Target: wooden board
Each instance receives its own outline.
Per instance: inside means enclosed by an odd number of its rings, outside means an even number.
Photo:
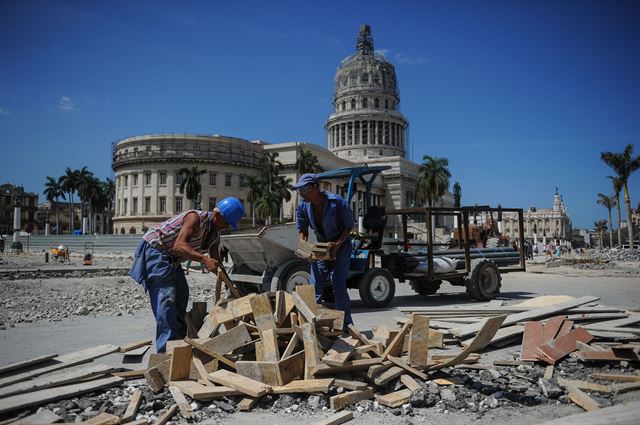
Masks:
[[[343,423],[347,422],[353,419],[353,413],[346,411],[344,412],[340,412],[333,415],[327,418],[313,423],[313,425],[339,425]]]
[[[148,385],[154,393],[159,393],[163,388],[166,382],[160,371],[157,367],[155,367],[150,369],[145,372],[144,376]]]
[[[137,389],[132,396],[126,409],[122,417],[121,422],[125,423],[134,420],[137,414],[142,398],[142,390]]]
[[[375,384],[381,387],[383,387],[392,380],[397,378],[405,372],[403,368],[396,366],[392,366],[375,377],[374,380]]]
[[[365,336],[356,329],[353,324],[349,324],[348,327],[349,332],[352,337],[358,340],[364,345],[370,345],[371,341]]]
[[[124,353],[126,353],[130,351],[144,346],[147,345],[147,346],[152,344],[152,340],[148,340],[144,339],[142,340],[138,340],[124,345],[119,347],[119,352]]]
[[[353,338],[337,338],[331,348],[322,359],[322,362],[331,366],[343,366],[344,364],[355,350],[355,348],[359,341]]]
[[[280,360],[280,355],[278,345],[278,339],[277,334],[275,329],[269,329],[262,332],[261,335],[263,351],[263,357],[265,361],[276,362]]]
[[[503,315],[485,319],[481,323],[480,329],[476,336],[464,350],[449,360],[429,367],[430,370],[434,370],[459,364],[473,353],[487,346],[493,337],[504,322],[507,316]]]
[[[594,338],[587,331],[581,328],[577,328],[569,333],[553,340],[546,344],[542,345],[537,348],[538,357],[549,364],[553,365],[563,357],[576,349],[576,341],[580,341],[586,343],[590,342]]]
[[[276,324],[273,315],[273,313],[269,297],[267,293],[263,293],[254,297],[250,300],[253,315],[255,323],[260,333],[272,329],[276,329]]]
[[[189,379],[190,369],[191,371],[192,353],[192,348],[190,345],[185,347],[175,347],[170,364],[169,381],[173,381]]]
[[[118,385],[124,381],[122,378],[114,377],[106,377],[98,380],[45,389],[23,394],[20,394],[0,399],[0,414],[23,409],[34,406],[39,406],[49,402],[88,393]]]
[[[347,406],[351,405],[363,400],[371,399],[373,396],[373,390],[369,388],[369,389],[358,391],[352,391],[330,397],[330,408],[334,410],[340,410]]]
[[[355,390],[363,390],[367,388],[368,384],[364,383],[364,382],[348,380],[340,379],[335,379],[333,385],[337,387],[341,387],[350,390],[354,391]]]
[[[37,410],[37,413],[30,415],[24,417],[16,421],[12,420],[9,420],[10,422],[5,421],[1,422],[3,425],[7,424],[16,425],[41,425],[62,422],[62,418],[55,414],[50,410],[45,408]]]
[[[295,380],[288,383],[288,384],[281,386],[272,386],[272,394],[304,393],[327,393],[334,382],[334,378],[329,378],[327,379]]]
[[[576,299],[561,303],[546,307],[539,308],[510,315],[503,320],[501,327],[516,324],[523,321],[532,320],[553,315],[570,309],[576,307],[598,300],[598,297],[589,296],[585,296]],[[479,331],[482,326],[481,322],[476,324],[471,324],[456,328],[451,329],[451,333],[456,336],[463,338],[467,336],[472,335]]]
[[[315,322],[317,318],[316,314],[313,311],[306,303],[298,293],[295,292],[291,294],[294,304],[297,309],[299,314],[300,314],[305,318],[307,322]]]
[[[567,385],[565,388],[567,389],[570,400],[587,411],[592,411],[600,408],[597,402],[588,395],[573,385]]]
[[[223,307],[217,306],[210,312],[210,316],[215,324],[220,324],[232,321],[243,317],[252,313],[251,299],[256,296],[255,292],[251,294],[229,302]]]
[[[182,417],[186,419],[190,419],[196,417],[195,413],[191,407],[190,403],[188,402],[179,388],[173,385],[169,385],[169,390],[179,409]]]
[[[0,387],[6,386],[14,383],[23,381],[51,372],[90,361],[92,360],[118,351],[119,347],[109,344],[105,344],[58,356],[52,359],[53,364],[46,363],[48,365],[36,369],[25,372],[4,377],[0,379]]]
[[[605,351],[578,351],[574,354],[577,358],[583,361],[636,361],[640,358],[635,354],[617,354],[610,350]]]
[[[178,404],[174,404],[169,407],[167,411],[159,417],[153,425],[165,425],[174,416],[178,409]]]
[[[551,318],[550,318],[544,323],[543,330],[543,334],[542,343],[545,344],[549,342],[555,338],[564,322],[564,316],[556,316]]]
[[[640,382],[640,374],[618,374],[596,373],[592,373],[591,376],[594,379],[599,380],[603,380],[623,382]]]
[[[83,422],[83,425],[115,425],[120,424],[120,419],[118,416],[105,412],[103,412]]]
[[[48,354],[50,355],[45,355],[26,360],[10,364],[0,367],[0,375],[8,372],[12,372],[30,366],[46,362],[52,359],[58,355],[56,354]]]
[[[430,318],[428,317],[414,314],[412,318],[412,326],[409,335],[409,346],[408,351],[409,361],[409,365],[416,367],[422,367],[427,366],[428,358],[429,326]]]
[[[316,297],[315,286],[309,284],[305,285],[300,285],[296,286],[295,291],[309,308],[313,314],[317,316],[319,313],[318,304],[317,306]]]
[[[401,406],[409,402],[411,398],[412,391],[408,389],[403,389],[398,391],[397,391],[380,396],[377,399],[380,404],[393,408]]]
[[[260,397],[268,393],[271,388],[266,384],[226,370],[219,370],[209,375],[209,379],[214,382],[237,390],[252,397]]]
[[[213,351],[207,347],[200,344],[196,341],[189,338],[185,338],[186,342],[199,351],[210,356],[218,360],[224,364],[234,369],[235,369],[235,363],[222,355]]]
[[[542,323],[538,321],[529,321],[525,322],[521,349],[520,361],[537,361],[538,359],[537,348],[543,344],[544,336],[544,328]]]
[[[427,375],[419,370],[407,364],[400,358],[393,356],[388,356],[388,360],[400,367],[411,374],[425,381],[429,379]]]
[[[125,360],[130,359],[134,357],[139,357],[144,355],[148,351],[150,347],[149,345],[144,345],[146,346],[139,347],[128,351],[124,353],[123,357]]]
[[[315,325],[312,323],[306,323],[301,326],[302,341],[303,341],[305,360],[305,371],[304,378],[309,379],[313,377],[312,369],[316,367],[320,364],[320,351],[317,346],[317,340],[315,332]]]
[[[393,356],[401,355],[402,347],[404,340],[405,336],[412,326],[411,323],[408,322],[403,325],[399,331],[388,345],[382,355],[382,359],[385,360],[390,355],[395,355]]]
[[[291,338],[283,354],[282,355],[282,359],[284,359],[292,355],[300,339],[300,338],[297,333],[294,333],[291,337]]]
[[[202,326],[198,332],[198,338],[208,338],[215,334],[221,325],[220,323],[216,323],[213,319],[213,315],[207,315],[205,318]]]
[[[240,324],[213,338],[207,341],[202,343],[202,345],[219,354],[223,355],[231,352],[252,341],[252,338],[245,323],[240,323]]]
[[[201,401],[209,401],[223,397],[243,395],[243,393],[230,387],[222,386],[208,386],[200,384],[194,381],[176,381],[170,384],[180,389],[183,393],[196,400]]]
[[[238,374],[269,385],[276,386],[280,386],[285,385],[293,380],[298,378],[304,374],[304,352],[301,351],[296,354],[278,362],[256,361],[240,361],[236,362],[237,372]]]
[[[357,371],[368,370],[370,366],[376,365],[382,363],[382,359],[378,357],[378,358],[355,360],[345,362],[345,365],[341,367],[333,367],[326,365],[322,364],[316,367],[313,371],[313,375],[316,376],[331,374],[347,373]]]
[[[420,388],[420,384],[416,381],[411,376],[407,375],[402,375],[400,378],[401,382],[412,392]]]

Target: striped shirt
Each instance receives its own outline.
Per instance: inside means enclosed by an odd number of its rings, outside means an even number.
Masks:
[[[219,232],[213,229],[211,221],[213,215],[213,211],[206,211],[190,210],[182,213],[152,227],[144,234],[143,239],[153,247],[161,250],[165,252],[175,260],[182,261],[185,259],[176,255],[173,249],[175,242],[183,224],[184,218],[187,214],[195,212],[199,217],[200,221],[199,230],[196,236],[186,241],[191,248],[199,252],[206,252],[219,238]]]

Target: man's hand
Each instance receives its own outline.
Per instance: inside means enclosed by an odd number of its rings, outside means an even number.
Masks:
[[[203,257],[202,263],[206,268],[207,269],[212,272],[216,272],[219,266],[219,262],[215,259],[208,257],[204,256],[206,257]]]
[[[303,232],[299,232],[299,236],[298,234],[300,240],[308,241],[308,234],[307,234]]]
[[[328,245],[328,250],[330,258],[335,258],[337,253],[338,248],[339,250],[340,244],[337,242],[329,242]]]

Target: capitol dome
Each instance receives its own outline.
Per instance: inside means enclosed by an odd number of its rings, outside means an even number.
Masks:
[[[337,156],[357,162],[372,158],[391,156],[405,156],[405,133],[408,123],[398,109],[400,99],[394,66],[374,50],[370,27],[364,24],[360,29],[356,45],[357,51],[340,63],[334,79],[333,112],[325,124],[328,134],[328,148]]]

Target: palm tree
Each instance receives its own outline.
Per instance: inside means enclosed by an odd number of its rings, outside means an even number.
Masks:
[[[617,227],[618,245],[621,246],[622,244],[621,218],[621,213],[620,192],[623,188],[619,179],[613,176],[608,176],[608,178],[612,180],[613,191],[614,191],[613,195],[615,198],[615,204],[617,211]],[[610,227],[613,227],[612,222]]]
[[[271,225],[271,217],[275,215],[280,207],[281,201],[276,193],[272,191],[266,191],[262,196],[256,203],[256,211],[259,217],[266,219],[266,224]]]
[[[251,203],[252,215],[252,226],[255,227],[255,218],[256,210],[255,206],[257,201],[261,198],[265,188],[265,181],[259,176],[248,176],[248,182],[249,190],[247,196],[248,201]]]
[[[47,180],[45,184],[45,189],[44,194],[49,202],[55,202],[56,218],[56,235],[58,235],[60,231],[59,224],[59,210],[58,199],[60,198],[65,199],[65,195],[62,186],[62,177],[58,178],[58,180],[50,176],[47,176]]]
[[[281,162],[277,160],[279,153],[277,152],[265,152],[262,161],[262,176],[264,177],[267,184],[267,190],[270,191],[272,190],[273,184],[278,174],[280,169],[283,167]]]
[[[420,173],[417,185],[417,189],[421,197],[426,200],[429,207],[433,206],[437,199],[444,195],[448,189],[451,175],[448,169],[448,158],[441,158],[425,155],[423,158],[423,163],[420,167],[419,172]]]
[[[296,160],[294,167],[296,172],[297,177],[303,174],[308,173],[316,173],[322,171],[322,167],[320,167],[318,159],[311,151],[303,149],[297,145]]]
[[[284,219],[284,207],[283,203],[291,200],[291,189],[292,179],[284,176],[277,176],[275,183],[274,191],[279,200],[279,208],[280,212],[279,216],[281,223]]]
[[[184,193],[186,188],[186,195],[187,199],[191,200],[193,209],[197,208],[196,207],[195,202],[197,198],[201,191],[200,176],[206,173],[206,170],[199,170],[197,166],[193,166],[191,169],[187,168],[181,168],[178,173],[182,175],[182,181],[179,189],[180,193]]]
[[[77,176],[77,192],[83,205],[88,205],[87,228],[84,228],[84,208],[83,211],[83,233],[85,232],[92,233],[92,214],[93,210],[92,199],[99,187],[99,181],[94,176],[92,172],[88,170],[86,166],[79,170],[76,170]]]
[[[71,170],[70,167],[66,167],[65,174],[60,177],[62,188],[68,195],[67,199],[69,208],[69,234],[72,234],[74,229],[74,211],[72,211],[74,202],[73,197],[74,192],[77,190],[78,182],[78,175],[77,170]]]
[[[628,225],[627,226],[629,234],[629,244],[632,249],[634,245],[633,228],[631,217],[631,209],[629,192],[628,187],[628,180],[631,175],[640,168],[640,155],[633,157],[633,145],[628,143],[623,152],[619,153],[613,152],[601,152],[601,159],[615,171],[622,187],[624,189],[627,218]]]
[[[102,184],[102,192],[107,202],[105,208],[107,213],[106,218],[103,229],[103,233],[111,233],[111,223],[113,215],[114,204],[115,196],[115,182],[108,177]]]
[[[601,220],[594,222],[595,230],[599,237],[599,245],[601,249],[603,245],[603,235],[605,231],[606,233],[607,227],[607,221],[605,220]]]
[[[608,196],[598,192],[598,198],[597,203],[604,206],[608,210],[609,218],[609,223],[612,223],[612,209],[614,205],[615,201],[614,196]],[[612,247],[613,245],[612,234],[613,236],[612,230],[612,226],[609,226],[609,246]]]

